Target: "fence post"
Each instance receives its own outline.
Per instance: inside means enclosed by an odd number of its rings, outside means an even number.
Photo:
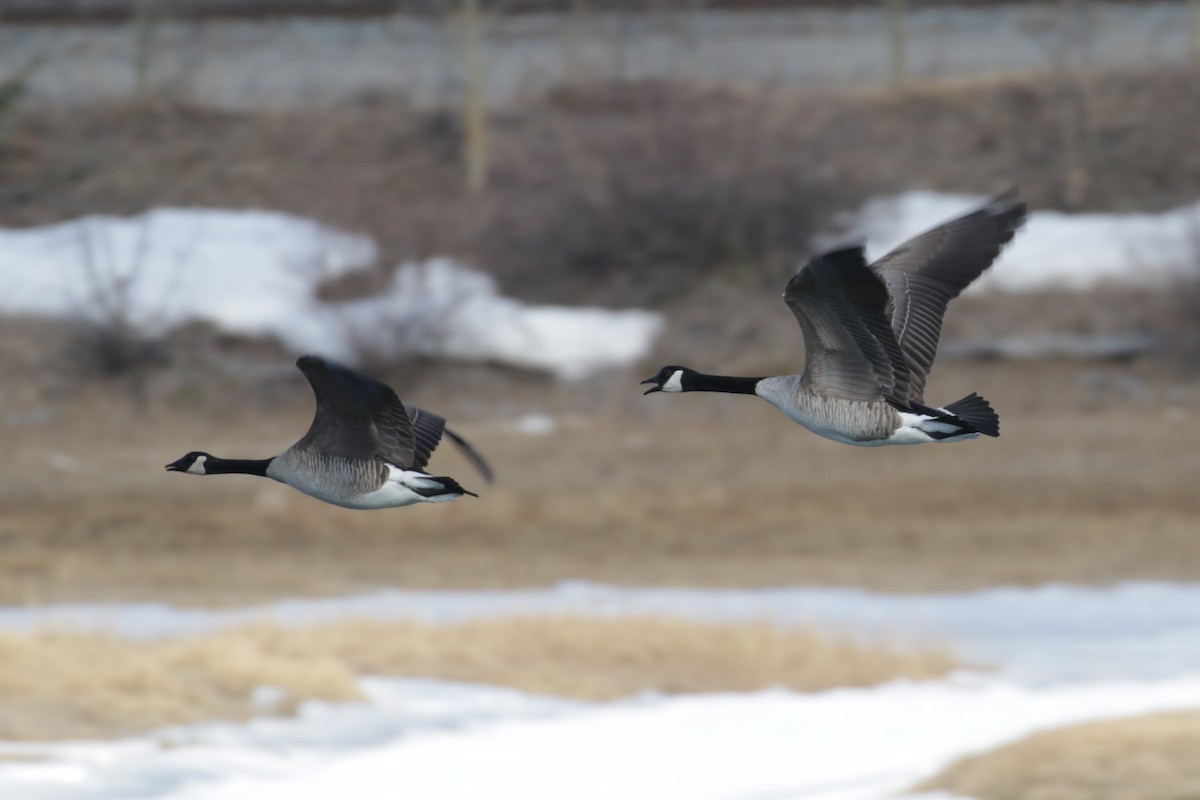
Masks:
[[[155,6],[158,0],[136,0],[133,8],[135,27],[135,93],[139,98],[148,95],[150,91],[150,77],[154,35],[159,13]]]
[[[906,28],[906,18],[907,10],[905,0],[886,0],[888,15],[891,58],[891,78],[893,85],[902,86],[907,80],[908,74]]]
[[[464,118],[464,159],[466,167],[466,188],[468,193],[477,193],[485,189],[487,177],[487,146],[482,45],[482,25],[480,0],[463,0],[462,12],[463,18]]]
[[[1192,67],[1200,67],[1200,0],[1191,0],[1190,5],[1188,53]]]
[[[582,51],[585,39],[585,34],[588,13],[587,0],[571,0],[567,16],[565,38],[565,66],[564,73],[568,83],[573,83],[581,80],[584,72]]]

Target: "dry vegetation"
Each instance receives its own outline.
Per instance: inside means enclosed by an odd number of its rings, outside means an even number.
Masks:
[[[1088,723],[1042,733],[985,754],[962,759],[919,787],[923,791],[941,790],[981,800],[1195,800],[1200,794],[1200,712],[1191,711]]]
[[[377,586],[512,587],[581,579],[627,584],[758,586],[786,584],[855,585],[895,591],[931,591],[1056,581],[1099,583],[1122,579],[1196,580],[1200,575],[1199,501],[1192,478],[1200,472],[1200,424],[1195,382],[1171,377],[1160,364],[1092,366],[1063,363],[976,363],[954,361],[935,373],[931,396],[953,398],[978,389],[1001,410],[1002,438],[938,447],[867,450],[830,443],[795,427],[767,405],[746,397],[641,397],[633,372],[573,387],[462,368],[426,373],[424,381],[389,374],[406,398],[442,412],[493,461],[500,479],[486,488],[451,449],[433,463],[484,494],[448,506],[356,513],[328,506],[273,482],[241,476],[196,478],[163,472],[161,465],[198,446],[220,455],[268,456],[293,442],[310,421],[312,399],[299,373],[241,384],[215,372],[155,375],[144,407],[114,386],[100,386],[11,416],[0,470],[0,596],[6,603],[133,598],[222,605],[289,595],[337,593]],[[519,433],[514,422],[530,411],[553,414],[560,427],[550,439]],[[914,493],[912,475],[927,478]]]
[[[133,213],[159,204],[275,208],[373,235],[381,244],[386,272],[398,260],[455,253],[498,273],[510,293],[562,301],[648,302],[714,272],[746,272],[775,286],[805,249],[808,234],[869,195],[918,187],[978,193],[1018,184],[1036,208],[1145,211],[1191,201],[1200,179],[1200,159],[1189,135],[1200,118],[1200,86],[1187,69],[1074,75],[1040,74],[932,82],[903,91],[830,91],[641,83],[565,89],[492,114],[493,179],[480,197],[463,194],[459,118],[449,111],[415,108],[395,98],[311,111],[236,113],[158,102],[109,107],[10,110],[0,148],[0,217],[7,226],[44,223],[88,213]]]
[[[869,645],[804,629],[782,629],[765,623],[719,624],[650,617],[613,619],[565,616],[488,620],[436,625],[407,622],[349,621],[302,628],[247,626],[209,635],[158,641],[129,641],[110,634],[60,630],[0,635],[0,739],[45,739],[127,735],[162,726],[216,718],[243,719],[257,714],[288,712],[299,702],[315,698],[336,701],[362,699],[355,679],[361,675],[396,675],[488,683],[583,700],[608,700],[642,692],[754,691],[776,686],[812,691],[840,686],[869,686],[896,678],[928,679],[942,676],[957,665],[946,651]],[[255,703],[253,691],[267,685],[283,692],[278,704]]]

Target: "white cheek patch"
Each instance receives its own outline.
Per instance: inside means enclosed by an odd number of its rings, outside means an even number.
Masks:
[[[206,458],[205,456],[200,456],[187,468],[186,473],[193,474],[202,475],[206,474],[205,466]]]
[[[663,383],[660,391],[667,392],[683,392],[682,379],[683,373],[680,369],[672,374],[668,380]]]

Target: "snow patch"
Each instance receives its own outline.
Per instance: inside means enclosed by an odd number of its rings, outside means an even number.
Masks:
[[[1031,689],[971,678],[934,683],[899,682],[872,689],[847,689],[807,694],[786,691],[642,698],[604,704],[569,703],[499,689],[424,681],[364,680],[370,705],[305,704],[297,718],[261,720],[244,725],[206,724],[160,732],[152,738],[109,742],[5,745],[4,754],[47,761],[0,761],[0,796],[37,800],[246,800],[326,800],[331,797],[391,800],[400,794],[407,799],[571,800],[750,800],[767,797],[794,800],[882,800],[901,797],[911,785],[960,757],[992,748],[1037,731],[1093,719],[1200,707],[1200,677],[1157,682],[1110,682],[1083,686]]]
[[[295,353],[315,352],[352,364],[364,353],[387,359],[407,354],[508,365],[548,372],[564,378],[578,378],[623,365],[644,355],[663,324],[660,315],[648,311],[527,305],[501,295],[491,277],[443,258],[400,267],[387,291],[373,298],[339,303],[320,302],[315,293],[320,284],[369,267],[379,256],[373,240],[279,212],[165,208],[128,218],[93,216],[46,227],[0,231],[0,313],[85,319],[102,324],[120,323],[154,337],[192,322],[206,322],[235,335],[276,338]]]
[[[1159,213],[1108,214],[1104,213],[1069,214],[1058,211],[1032,209],[1026,224],[1005,247],[997,260],[967,291],[999,290],[1030,291],[1053,289],[1084,290],[1107,284],[1141,287],[1166,287],[1175,279],[1196,273],[1200,254],[1200,203]],[[856,214],[842,218],[843,234],[819,239],[820,250],[850,240],[865,240],[869,259],[878,258],[908,239],[984,204],[985,197],[912,191],[900,195],[871,199]]]
[[[1133,583],[1104,588],[1050,586],[935,595],[883,595],[858,590],[791,587],[758,590],[642,589],[571,583],[542,589],[464,592],[387,591],[353,597],[286,601],[257,608],[209,611],[149,605],[0,608],[0,631],[76,625],[107,627],[131,636],[193,633],[256,619],[299,625],[348,617],[403,617],[442,621],[511,614],[666,614],[702,619],[769,619],[783,624],[816,622],[898,641],[921,632],[1000,666],[997,672],[961,672],[946,680],[810,693],[775,690],[747,694],[647,695],[601,704],[558,700],[498,688],[424,680],[364,679],[364,704],[304,703],[296,717],[185,726],[114,742],[0,743],[0,797],[28,800],[314,800],[345,796],[356,800],[393,799],[399,786],[408,800],[484,797],[495,800],[627,798],[631,800],[882,800],[904,797],[907,788],[957,759],[1045,729],[1096,719],[1200,707],[1200,585]],[[287,698],[266,687],[253,695],[266,708]]]
[[[349,337],[373,346],[400,338],[412,353],[458,360],[492,362],[553,373],[566,378],[581,378],[607,368],[624,365],[644,356],[663,325],[659,314],[641,310],[620,311],[562,306],[529,306],[501,295],[492,277],[466,268],[449,259],[441,258],[398,268],[388,292],[373,298],[342,305]]]

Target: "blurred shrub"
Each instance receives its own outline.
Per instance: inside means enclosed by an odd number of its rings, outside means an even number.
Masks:
[[[81,323],[75,328],[75,339],[69,353],[81,374],[109,378],[132,376],[136,378],[143,377],[145,372],[167,364],[169,360],[166,344],[160,339],[145,336],[129,326],[113,320]]]
[[[1162,318],[1164,331],[1170,346],[1189,368],[1200,369],[1200,214],[1191,223],[1191,268],[1179,278],[1169,294],[1173,307]]]
[[[0,78],[0,149],[4,148],[8,141],[12,127],[16,108],[26,93],[29,80],[40,67],[42,59],[35,59],[13,73]]]
[[[812,162],[786,125],[771,123],[765,92],[747,96],[731,90],[704,90],[664,84],[639,84],[557,94],[541,112],[547,116],[534,137],[527,126],[520,143],[497,153],[496,190],[500,199],[476,246],[482,261],[519,286],[521,294],[540,294],[544,300],[582,293],[594,301],[657,303],[716,268],[736,267],[776,278],[787,271],[803,252],[817,222],[813,214],[819,198]]]

